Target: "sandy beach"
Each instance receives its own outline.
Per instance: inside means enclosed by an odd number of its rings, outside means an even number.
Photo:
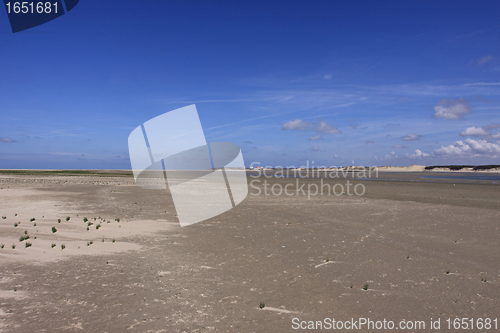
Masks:
[[[0,266],[0,332],[291,332],[294,322],[322,321],[327,318],[343,321],[360,318],[395,321],[423,321],[427,326],[419,331],[430,331],[430,322],[440,319],[442,331],[446,331],[446,318],[497,318],[500,310],[500,246],[499,242],[500,192],[495,180],[446,179],[422,181],[420,173],[381,172],[377,180],[351,180],[353,184],[364,184],[365,192],[360,196],[318,194],[311,197],[295,191],[296,178],[248,178],[253,184],[246,199],[232,210],[208,220],[183,228],[179,226],[171,197],[164,191],[142,189],[135,185],[131,173],[106,171],[77,174],[52,172],[0,173]],[[265,195],[263,181],[276,188],[288,185],[294,195]],[[329,185],[345,184],[345,179],[325,179]],[[319,179],[300,179],[301,184],[317,183]]]

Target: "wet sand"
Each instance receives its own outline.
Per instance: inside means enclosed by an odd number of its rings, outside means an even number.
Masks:
[[[441,332],[447,318],[497,318],[500,310],[500,196],[499,185],[489,181],[447,180],[443,182],[415,182],[416,174],[388,173],[381,175],[390,180],[397,176],[400,181],[370,180],[350,180],[365,186],[364,196],[306,195],[295,192],[296,178],[248,178],[262,193],[251,187],[247,198],[235,208],[219,216],[185,228],[179,228],[172,199],[163,191],[142,189],[134,185],[130,173],[107,173],[70,175],[38,174],[30,175],[0,174],[0,217],[0,242],[5,245],[0,252],[0,332],[213,332],[291,332],[293,317],[303,321],[320,321],[327,317],[343,321],[362,317],[374,320],[424,320],[428,332],[430,319],[441,319]],[[288,184],[293,195],[264,195],[263,181],[277,189]],[[344,179],[327,179],[329,185],[346,184]],[[318,183],[318,179],[299,179],[302,185]],[[18,241],[26,229],[30,240]],[[88,229],[84,217],[94,223]],[[26,241],[33,244],[25,249]]]

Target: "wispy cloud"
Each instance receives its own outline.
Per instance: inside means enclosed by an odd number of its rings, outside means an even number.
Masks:
[[[193,104],[200,103],[198,104],[205,103],[240,103],[257,102],[268,101],[279,100],[283,98],[280,96],[275,96],[271,97],[266,97],[258,98],[260,97],[239,98],[235,98],[219,99],[213,98],[215,99],[200,99],[190,100],[170,101],[166,102],[166,104]]]
[[[252,121],[257,120],[273,117],[279,115],[288,114],[292,112],[284,112],[286,113],[275,114],[262,116],[258,117],[250,118],[235,122],[221,125],[217,126],[209,127],[211,128],[206,128],[206,130],[210,130],[217,129],[225,127]]]
[[[49,155],[66,156],[89,156],[83,153],[78,153],[62,152],[50,152]]]
[[[463,86],[495,86],[500,85],[500,82],[477,82],[475,83],[463,84]]]
[[[407,148],[409,147],[402,145],[394,145],[392,148],[400,149]]]
[[[491,130],[500,128],[500,124],[496,123],[493,123],[489,125],[483,127],[484,129],[489,131]]]
[[[68,130],[52,130],[51,132],[55,134],[55,137],[59,137],[64,136],[72,137],[77,136],[77,134],[68,132]]]
[[[493,58],[493,56],[492,55],[488,55],[483,57],[479,59],[477,60],[479,61],[477,61],[479,65],[482,65],[492,60]]]
[[[22,134],[20,135],[29,139],[34,138],[39,139],[43,138],[42,137],[35,135],[30,135]]]

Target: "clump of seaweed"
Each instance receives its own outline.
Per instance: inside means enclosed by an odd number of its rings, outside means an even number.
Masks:
[[[19,242],[21,242],[30,238],[30,236],[28,235],[22,235],[21,237],[20,235]]]

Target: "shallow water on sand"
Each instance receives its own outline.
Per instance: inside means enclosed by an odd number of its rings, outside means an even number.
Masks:
[[[463,174],[453,175],[455,174],[449,175],[450,174],[442,175],[436,175],[422,176],[419,178],[440,179],[449,179],[470,180],[483,180],[496,181],[500,181],[500,174],[490,175],[489,175],[471,173],[469,174]]]

